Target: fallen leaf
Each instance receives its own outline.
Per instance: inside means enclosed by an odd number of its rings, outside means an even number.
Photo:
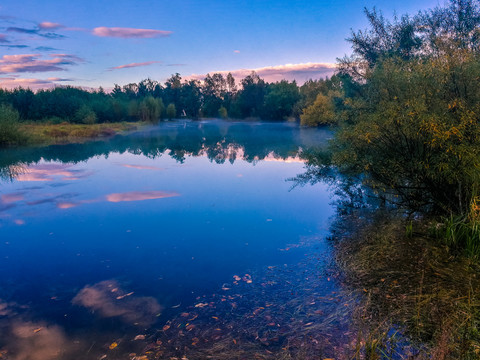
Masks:
[[[39,331],[43,330],[43,327],[39,327],[41,328],[34,329],[33,332],[36,333],[41,332]]]
[[[145,339],[145,335],[138,335],[134,338],[135,342],[137,340],[143,340]]]
[[[167,331],[170,327],[170,325],[164,325],[163,327],[163,331]]]
[[[110,351],[111,350],[115,349],[118,345],[118,344],[117,342],[113,342],[109,347]]]
[[[199,303],[195,305],[195,308],[202,308],[208,306],[208,303]]]

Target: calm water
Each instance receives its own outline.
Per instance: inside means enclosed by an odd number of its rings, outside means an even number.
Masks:
[[[228,292],[231,287],[241,286],[244,296],[248,296],[248,286],[257,284],[257,275],[266,269],[291,267],[303,261],[308,252],[302,244],[313,238],[316,253],[327,254],[329,250],[324,238],[328,231],[329,220],[334,213],[328,188],[321,184],[291,189],[292,183],[286,180],[305,171],[300,150],[323,146],[331,135],[325,130],[300,128],[294,124],[205,121],[200,122],[181,121],[165,123],[147,130],[92,143],[1,151],[0,210],[0,331],[0,349],[4,357],[13,359],[102,358],[120,358],[133,349],[123,339],[154,332],[189,309],[206,307],[205,297]]]

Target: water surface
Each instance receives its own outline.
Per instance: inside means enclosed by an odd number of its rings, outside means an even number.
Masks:
[[[141,349],[118,339],[132,338],[138,334],[152,334],[189,309],[203,303],[205,297],[224,293],[238,285],[248,297],[248,287],[257,281],[254,274],[270,269],[294,266],[305,259],[307,251],[303,245],[313,238],[316,253],[329,254],[325,238],[333,211],[329,189],[323,184],[292,189],[292,183],[286,180],[303,172],[302,152],[324,146],[331,135],[328,130],[301,128],[291,123],[263,123],[208,121],[169,122],[124,136],[82,144],[4,150],[0,155],[3,176],[0,182],[0,272],[0,324],[3,334],[0,345],[4,355],[14,359],[24,359],[26,353],[34,354],[29,359],[83,358],[96,359],[105,355],[110,358]],[[324,292],[332,291],[325,279]]]

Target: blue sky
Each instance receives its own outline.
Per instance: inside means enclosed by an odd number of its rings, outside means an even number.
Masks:
[[[284,78],[301,82],[309,78],[318,78],[330,73],[337,57],[350,53],[350,46],[345,40],[352,30],[364,29],[367,25],[362,9],[375,7],[391,18],[394,12],[411,14],[445,3],[437,0],[326,1],[216,0],[116,0],[75,0],[65,1],[43,0],[1,0],[0,5],[0,87],[28,86],[34,89],[58,84],[91,87],[112,87],[115,82],[121,85],[131,82],[137,82],[148,77],[163,82],[172,74],[178,72],[184,77],[202,78],[205,74],[220,71],[232,71],[239,79],[253,69],[268,81],[275,81]]]

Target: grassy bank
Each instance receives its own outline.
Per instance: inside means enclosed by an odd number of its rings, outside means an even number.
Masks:
[[[106,137],[112,136],[119,133],[127,131],[134,130],[144,124],[139,122],[134,123],[128,122],[121,122],[117,123],[87,124],[78,124],[66,123],[56,124],[32,123],[20,124],[19,131],[25,135],[29,144],[54,144],[80,142],[91,139]]]
[[[431,234],[431,224],[413,222],[383,214],[368,222],[351,218],[337,228],[335,239],[336,256],[347,288],[358,294],[359,301],[354,318],[358,332],[356,359],[480,359],[480,290],[479,267],[473,260],[462,255],[454,255],[448,247],[441,245]],[[357,230],[352,233],[352,225]]]

